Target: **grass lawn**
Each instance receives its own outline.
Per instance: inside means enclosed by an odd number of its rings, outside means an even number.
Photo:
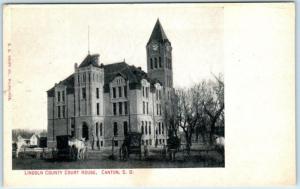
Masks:
[[[201,153],[192,151],[189,160],[184,159],[182,153],[177,153],[175,161],[166,160],[161,158],[162,157],[156,154],[152,154],[146,159],[141,160],[134,154],[130,156],[129,160],[125,161],[119,160],[118,157],[115,161],[108,158],[109,153],[95,152],[89,152],[88,158],[84,160],[73,161],[51,160],[47,160],[31,158],[17,159],[14,158],[12,164],[14,170],[33,169],[102,169],[117,168],[121,169],[128,168],[187,168],[210,167],[224,167],[224,161],[223,163],[221,155],[216,152]]]

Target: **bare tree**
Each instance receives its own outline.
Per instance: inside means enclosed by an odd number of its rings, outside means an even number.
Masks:
[[[210,143],[214,142],[213,141],[213,136],[215,133],[217,120],[218,122],[221,118],[221,123],[222,121],[224,126],[224,86],[223,77],[224,76],[220,75],[217,78],[215,75],[215,78],[216,82],[212,81],[207,82],[206,90],[204,96],[202,104],[203,104],[205,114],[208,116],[209,120],[210,139]]]

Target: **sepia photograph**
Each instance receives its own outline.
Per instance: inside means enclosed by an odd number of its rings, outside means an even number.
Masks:
[[[147,16],[147,22],[134,22],[134,14],[129,14],[125,17],[113,17],[93,9],[81,9],[77,14],[82,20],[71,20],[67,17],[53,18],[51,14],[46,14],[48,32],[34,29],[45,23],[45,19],[34,23],[27,19],[34,14],[29,11],[18,27],[26,29],[21,31],[18,35],[26,37],[14,43],[21,43],[25,40],[33,40],[44,48],[29,48],[30,41],[15,48],[26,51],[21,60],[27,69],[39,66],[40,70],[48,70],[47,76],[37,73],[34,92],[30,86],[26,89],[28,96],[24,104],[27,110],[34,108],[29,105],[31,95],[35,95],[35,112],[33,122],[16,126],[12,131],[12,153],[13,169],[117,168],[169,168],[202,167],[225,167],[224,142],[224,80],[222,56],[223,51],[222,46],[223,25],[222,8],[203,9],[198,12],[204,16],[199,20],[192,16],[193,12],[175,16],[168,11],[153,11],[146,8],[141,14]],[[25,78],[16,82],[22,82],[22,87],[33,83]],[[112,6],[108,12],[112,14],[119,10]],[[44,9],[36,9],[36,14],[45,14]],[[186,70],[180,70],[178,65],[186,65]],[[82,18],[83,13],[93,18]],[[49,43],[60,44],[49,48]],[[151,11],[151,15],[146,14]]]

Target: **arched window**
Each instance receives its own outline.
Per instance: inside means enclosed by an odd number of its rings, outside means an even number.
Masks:
[[[142,120],[141,133],[144,134],[144,122]]]

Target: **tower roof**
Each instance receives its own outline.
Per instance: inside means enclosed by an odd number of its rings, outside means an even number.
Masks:
[[[154,27],[149,40],[147,44],[148,45],[151,41],[164,42],[170,42],[167,37],[159,20],[158,18],[157,21]]]
[[[101,67],[98,65],[98,61],[99,55],[97,54],[92,55],[88,54],[81,64],[80,63],[79,68],[85,67],[91,65],[95,66],[96,67]]]

